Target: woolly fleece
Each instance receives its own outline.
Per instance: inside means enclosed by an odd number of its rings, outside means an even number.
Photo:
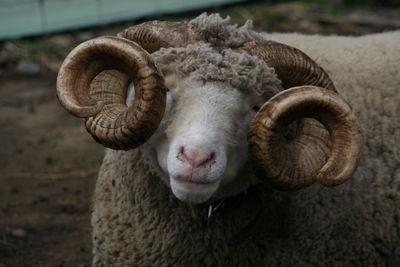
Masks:
[[[293,44],[305,51],[328,71],[340,91],[351,104],[358,117],[366,139],[365,158],[352,180],[333,189],[315,185],[298,192],[279,192],[261,184],[225,209],[220,215],[207,220],[208,205],[191,205],[178,201],[163,182],[150,170],[140,150],[122,151],[107,150],[100,172],[94,195],[94,210],[92,218],[94,250],[93,266],[400,266],[400,176],[399,153],[400,134],[399,113],[400,55],[398,45],[400,41],[400,31],[357,38],[343,37],[308,37],[300,35],[270,35],[274,39]],[[253,174],[250,168],[243,172],[244,177]]]
[[[245,24],[241,27],[238,27],[235,23],[235,25],[230,24],[230,18],[229,16],[224,19],[218,14],[213,14],[207,15],[207,13],[202,13],[201,15],[188,22],[190,29],[198,35],[198,39],[204,41],[208,43],[212,46],[217,46],[235,48],[241,47],[245,42],[266,39],[259,33],[253,31],[253,24],[251,20],[247,20]]]
[[[170,73],[174,73],[178,74],[178,78],[182,79],[190,76],[192,79],[203,82],[208,81],[214,81],[227,83],[232,87],[247,93],[254,90],[260,95],[263,95],[267,99],[271,97],[278,92],[277,88],[280,88],[281,82],[277,77],[273,68],[268,67],[264,61],[254,56],[247,54],[234,52],[230,48],[226,49],[222,48],[215,49],[208,44],[201,42],[200,43],[189,45],[185,48],[164,48],[152,54],[152,56],[156,61],[164,76]]]

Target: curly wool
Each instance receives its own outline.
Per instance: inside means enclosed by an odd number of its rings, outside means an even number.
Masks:
[[[250,41],[259,40],[265,40],[266,37],[252,30],[253,28],[253,23],[251,20],[247,20],[243,26],[239,27],[235,24],[231,25],[229,16],[224,19],[218,14],[213,14],[207,15],[207,13],[202,13],[201,15],[195,18],[188,22],[191,31],[196,33],[203,40],[204,40],[212,46],[220,46],[234,48],[241,47],[245,43]]]
[[[248,93],[254,90],[257,94],[269,97],[277,93],[281,85],[280,81],[277,77],[273,68],[268,67],[264,61],[254,56],[244,53],[238,53],[229,48],[214,48],[204,42],[200,42],[183,48],[164,48],[151,54],[164,75],[171,73],[176,73],[182,78],[190,76],[193,79],[201,81],[216,81],[230,84],[232,87]]]

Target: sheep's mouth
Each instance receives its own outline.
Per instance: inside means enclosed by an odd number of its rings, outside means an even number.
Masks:
[[[208,200],[218,189],[221,180],[214,181],[210,181],[202,179],[199,179],[195,181],[187,179],[177,179],[171,176],[170,179],[170,183],[173,194],[180,200],[184,202],[197,203],[202,203]]]
[[[200,187],[207,187],[213,185],[214,185],[218,182],[199,182],[183,181],[179,181],[177,182],[184,186],[190,188],[197,187],[195,188]]]
[[[206,191],[215,189],[218,187],[220,180],[212,180],[212,181],[204,179],[195,179],[197,180],[191,179],[187,179],[180,177],[171,177],[171,178],[174,182],[174,184],[178,185],[180,188],[191,191],[197,191],[197,192],[206,190]]]
[[[217,183],[219,181],[211,181],[204,179],[192,180],[194,179],[186,179],[178,176],[173,178],[175,181],[183,185],[188,186],[204,186],[213,185]]]

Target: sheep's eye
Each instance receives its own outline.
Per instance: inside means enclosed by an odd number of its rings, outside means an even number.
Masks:
[[[170,90],[170,89],[166,87],[165,89],[164,87],[165,92],[169,92]]]
[[[261,105],[255,105],[254,107],[253,105],[253,110],[256,112],[258,112],[261,107]]]

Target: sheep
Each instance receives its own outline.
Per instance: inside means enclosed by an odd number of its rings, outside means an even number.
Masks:
[[[57,82],[57,95],[62,105],[75,116],[85,118],[86,127],[95,140],[107,147],[94,192],[92,217],[94,266],[395,266],[400,264],[400,220],[399,115],[399,52],[400,31],[361,37],[326,37],[289,34],[260,34],[253,31],[250,22],[239,28],[219,16],[203,14],[188,22],[149,22],[123,31],[116,37],[109,36],[86,42],[72,51],[61,67]],[[299,50],[280,44],[275,40],[298,47],[314,59],[316,63]],[[127,88],[133,79],[134,89],[131,93]],[[334,189],[326,187],[346,182]]]

